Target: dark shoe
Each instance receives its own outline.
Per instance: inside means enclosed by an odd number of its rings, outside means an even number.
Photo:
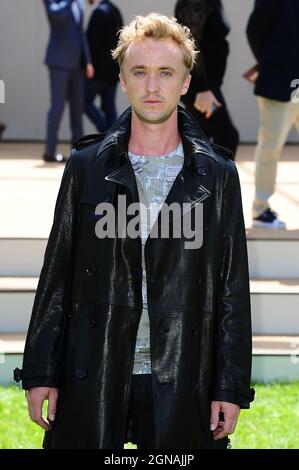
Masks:
[[[2,122],[0,122],[0,142],[2,139],[2,135],[6,128],[6,125]]]
[[[47,162],[62,163],[64,163],[69,159],[61,154],[58,154],[54,156],[46,154],[44,154],[43,157],[43,159]]]
[[[278,214],[274,211],[272,209],[268,208],[259,216],[253,219],[253,221],[252,225],[255,226],[267,228],[274,228],[285,229],[287,224],[278,218]]]

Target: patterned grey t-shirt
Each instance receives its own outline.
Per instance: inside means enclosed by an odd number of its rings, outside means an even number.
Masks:
[[[147,297],[146,274],[144,256],[144,246],[152,227],[178,173],[182,167],[184,159],[184,155],[182,143],[180,143],[176,150],[167,155],[159,156],[141,156],[133,154],[129,152],[129,156],[136,178],[140,201],[146,209],[146,213],[140,211],[141,221],[142,257],[142,266],[143,276],[142,283],[143,309],[138,329],[137,336],[134,360],[133,374],[146,374],[151,373],[150,342],[150,334]]]

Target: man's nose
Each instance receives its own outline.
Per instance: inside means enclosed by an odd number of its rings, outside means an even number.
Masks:
[[[149,75],[147,78],[146,85],[147,91],[150,92],[154,92],[158,90],[159,86],[158,82],[158,78],[154,75]]]

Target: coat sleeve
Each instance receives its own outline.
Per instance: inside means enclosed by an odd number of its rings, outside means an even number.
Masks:
[[[23,390],[36,386],[44,386],[59,387],[60,367],[60,350],[64,323],[67,317],[68,289],[68,282],[73,260],[74,240],[78,202],[78,185],[72,157],[66,163],[55,206],[53,222],[45,253],[34,302],[24,350],[23,363],[23,369],[14,374],[17,381],[22,380]]]
[[[279,12],[279,8],[281,4],[281,0],[255,0],[254,8],[249,18],[246,30],[247,38],[251,49],[255,57],[259,62],[261,53],[265,36],[273,20],[277,17]]]
[[[243,214],[240,184],[237,169],[233,161],[227,160],[228,167],[226,183],[223,195],[222,218],[222,253],[219,286],[216,355],[213,395],[212,399],[239,404],[241,408],[249,408],[251,402],[254,398],[254,390],[250,388],[252,356],[252,336],[248,260],[245,228]]]
[[[83,59],[84,65],[86,68],[87,64],[91,64],[92,62],[91,56],[90,49],[87,37],[85,31],[82,30],[82,39],[83,55]]]

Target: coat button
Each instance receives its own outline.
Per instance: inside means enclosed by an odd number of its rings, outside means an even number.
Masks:
[[[201,277],[197,277],[197,283],[199,283],[199,285],[202,281]]]
[[[87,267],[86,265],[85,272],[88,274],[86,275],[93,276],[94,276],[96,272],[97,268],[96,270],[96,266],[92,265],[88,265]]]
[[[206,171],[204,167],[198,167],[197,171],[199,175],[203,175],[202,176],[206,175]]]
[[[92,328],[96,325],[96,320],[94,318],[91,318],[90,320],[89,318],[88,325],[91,329]]]
[[[14,380],[17,382],[21,381],[22,379],[22,370],[17,367],[18,368],[15,368],[13,372],[14,376]]]
[[[198,332],[198,328],[197,327],[193,327],[192,330],[192,332],[195,336]]]
[[[79,368],[77,369],[76,370],[76,375],[78,379],[83,379],[87,377],[88,375],[88,370],[84,368]]]
[[[78,302],[76,302],[74,307],[76,312],[77,310],[78,312],[80,305],[80,303]]]
[[[199,384],[198,383],[197,381],[193,381],[192,385],[194,389],[198,389]]]

